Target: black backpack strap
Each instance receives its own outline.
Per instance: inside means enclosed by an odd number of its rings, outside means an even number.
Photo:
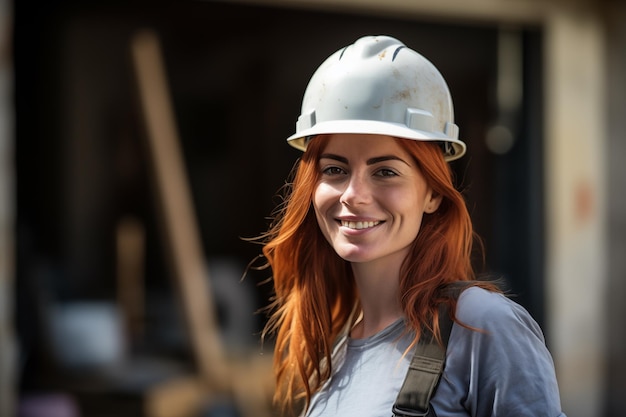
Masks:
[[[444,367],[447,346],[453,324],[448,310],[448,306],[444,303],[439,306],[439,321],[440,333],[443,346],[439,344],[431,332],[426,329],[422,331],[404,381],[392,410],[394,417],[437,417],[430,406],[430,399],[435,391]],[[458,282],[447,286],[444,291],[449,292],[450,296],[456,299],[464,289],[468,287],[471,282]]]

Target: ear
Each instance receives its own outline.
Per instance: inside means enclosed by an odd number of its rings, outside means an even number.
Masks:
[[[431,191],[427,200],[424,210],[425,213],[430,214],[434,213],[439,207],[443,198],[441,194]]]

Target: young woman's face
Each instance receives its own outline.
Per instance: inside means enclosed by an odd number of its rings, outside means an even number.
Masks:
[[[319,159],[318,166],[321,175],[313,196],[313,204],[320,229],[340,257],[351,262],[369,262],[385,258],[404,259],[419,230],[424,213],[433,213],[438,207],[441,199],[433,194],[412,157],[392,137],[379,135],[337,134],[331,136]]]

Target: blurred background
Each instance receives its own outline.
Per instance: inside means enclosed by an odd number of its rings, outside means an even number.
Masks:
[[[284,142],[294,129],[306,83],[319,64],[333,52],[366,34],[393,35],[434,62],[449,83],[462,140],[470,147],[466,157],[452,165],[486,249],[485,273],[504,277],[516,298],[540,322],[555,360],[564,411],[570,417],[620,417],[626,415],[626,172],[626,3],[620,0],[407,0],[93,1],[56,0],[23,2],[0,0],[0,417],[126,417],[272,416],[271,339],[262,344],[259,336],[266,317],[261,311],[271,294],[270,270],[245,270],[262,248],[245,240],[265,231],[279,191],[299,154]]]

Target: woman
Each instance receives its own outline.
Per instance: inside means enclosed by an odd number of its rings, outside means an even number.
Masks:
[[[306,90],[296,133],[287,141],[304,152],[270,230],[263,236],[265,257],[272,269],[275,295],[267,331],[276,335],[274,362],[277,384],[275,399],[285,410],[301,411],[307,416],[389,416],[405,376],[413,350],[422,333],[431,332],[440,341],[439,306],[445,303],[454,318],[443,374],[430,403],[431,416],[562,416],[553,363],[538,325],[523,308],[503,296],[492,283],[476,281],[470,261],[473,234],[471,221],[462,195],[454,188],[448,163],[466,152],[453,119],[452,101],[444,78],[429,61],[391,36],[365,37],[331,55],[315,72]],[[458,299],[444,289],[455,281],[468,283]]]

